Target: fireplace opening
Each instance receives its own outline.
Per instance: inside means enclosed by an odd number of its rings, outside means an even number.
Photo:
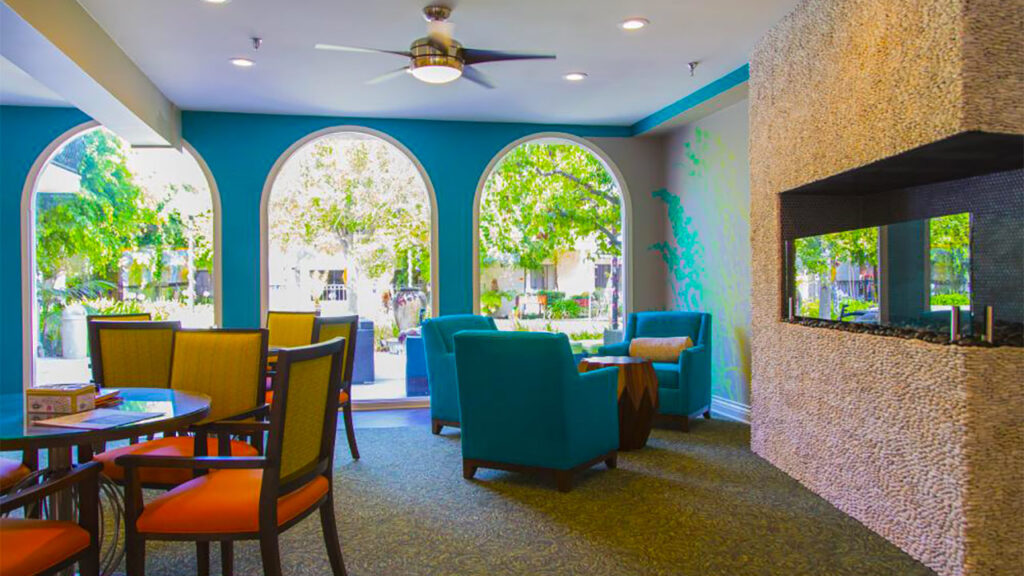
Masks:
[[[784,265],[782,317],[787,321],[809,326],[919,339],[942,344],[993,346],[1024,346],[1024,170],[1014,169],[935,182],[935,171],[958,177],[972,172],[964,167],[941,166],[930,172],[918,155],[912,166],[899,167],[900,157],[886,159],[882,170],[875,164],[779,195]],[[1016,148],[1017,163],[1024,161],[1023,147]]]

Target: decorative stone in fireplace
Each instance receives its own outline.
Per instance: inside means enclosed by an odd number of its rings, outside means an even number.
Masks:
[[[973,203],[981,198],[960,192],[999,181],[1006,196],[989,192],[1009,215],[1020,198],[1021,168],[1002,161],[1020,161],[1024,118],[1024,47],[1024,2],[997,0],[805,0],[763,38],[752,53],[750,86],[752,279],[752,447],[754,451],[942,575],[1017,574],[1024,563],[1024,361],[1024,348],[949,345],[804,326],[786,321],[788,295],[785,241],[832,231],[885,225],[955,213],[932,211],[940,196]],[[984,292],[983,283],[1005,296],[1016,282],[1019,297],[1021,277],[1005,267],[1001,285],[979,280],[984,273],[997,275],[1001,265],[979,262],[972,283],[971,302],[986,305],[995,297]],[[951,142],[957,145],[945,160],[915,161],[915,154]],[[816,210],[824,229],[792,215]],[[886,166],[906,155],[905,170],[885,170]],[[823,210],[816,203],[827,200],[847,208]],[[1018,266],[1023,255],[1018,249],[1008,257]],[[996,310],[1012,311],[1013,304],[995,303]],[[984,141],[1003,142],[1006,147],[986,148]]]

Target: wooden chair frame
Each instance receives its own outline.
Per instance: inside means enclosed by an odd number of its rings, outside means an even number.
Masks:
[[[97,319],[88,321],[88,331],[90,358],[92,371],[92,379],[98,389],[102,387],[104,380],[101,345],[99,334],[101,330],[117,330],[121,329],[140,330],[171,330],[177,333],[181,328],[181,323],[177,321],[121,321],[105,320],[101,318],[109,318],[107,315],[102,317],[89,317]],[[167,384],[163,387],[169,386],[170,374],[168,374]]]
[[[99,572],[99,488],[98,477],[102,466],[95,461],[72,469],[58,477],[14,494],[0,498],[0,514],[6,514],[19,508],[35,508],[42,499],[76,485],[79,486],[78,497],[79,525],[89,533],[90,543],[85,549],[69,557],[40,574],[47,576],[58,574],[78,563],[81,576],[97,576]]]
[[[359,326],[359,315],[354,315],[334,317],[318,317],[314,318],[313,343],[319,343],[321,328],[326,325],[345,324],[353,325],[349,333],[351,337],[347,344],[344,362],[344,368],[342,376],[341,391],[345,393],[348,399],[341,406],[350,453],[353,459],[359,459],[360,457],[354,431],[354,424],[352,412],[352,396],[351,392],[354,361],[357,342],[357,334]]]
[[[341,362],[344,340],[339,338],[321,344],[282,350],[279,357],[279,369],[275,378],[275,400],[272,405],[269,422],[249,421],[220,421],[206,425],[209,431],[228,434],[247,434],[269,432],[266,454],[260,457],[200,456],[191,458],[126,455],[117,459],[117,464],[125,467],[126,487],[125,491],[126,565],[128,576],[145,576],[145,542],[149,540],[196,541],[200,575],[209,574],[209,542],[220,541],[223,575],[233,575],[233,542],[237,540],[259,540],[265,576],[282,576],[279,535],[319,509],[322,529],[334,576],[345,576],[346,572],[338,538],[333,502],[333,455],[341,377]],[[137,529],[137,521],[144,508],[139,473],[140,467],[164,467],[185,468],[201,472],[231,469],[257,469],[264,470],[259,499],[259,529],[255,532],[229,533],[140,533]],[[284,479],[279,478],[291,364],[322,357],[333,355],[319,455],[316,462]],[[280,497],[298,489],[317,477],[322,475],[328,483],[326,494],[306,510],[282,525],[277,525],[277,504]]]

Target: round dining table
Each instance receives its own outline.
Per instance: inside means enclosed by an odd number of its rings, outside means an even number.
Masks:
[[[212,400],[204,394],[168,389],[142,388],[121,388],[119,396],[122,400],[119,404],[105,407],[116,411],[159,414],[146,419],[102,429],[86,429],[41,425],[26,417],[24,394],[0,394],[0,451],[47,452],[47,465],[45,469],[30,476],[25,482],[38,482],[38,475],[57,473],[72,467],[72,448],[79,447],[78,461],[91,459],[93,447],[104,443],[181,430],[207,417]],[[62,493],[48,499],[50,519],[73,520],[74,512],[70,494]],[[103,574],[109,574],[118,563],[121,555],[114,535],[109,554],[103,554]],[[120,519],[120,492],[108,480],[101,483],[102,492],[113,501],[115,512],[115,527]]]

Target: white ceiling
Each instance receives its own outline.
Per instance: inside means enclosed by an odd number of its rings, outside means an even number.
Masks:
[[[756,39],[797,4],[798,0],[468,0],[456,3],[452,20],[457,40],[472,48],[556,53],[558,60],[497,63],[479,65],[499,87],[490,91],[465,81],[440,86],[426,85],[406,76],[374,86],[364,82],[408,63],[398,56],[314,51],[317,42],[402,50],[426,31],[421,9],[429,0],[237,0],[219,6],[195,0],[79,0],[84,7],[165,95],[183,109],[276,113],[593,124],[629,125],[744,64]],[[620,30],[616,23],[633,15],[651,19],[649,28],[632,34]],[[234,68],[227,60],[235,56],[253,57],[258,64],[250,69]],[[579,70],[590,74],[586,81],[575,84],[562,80],[563,73]],[[685,66],[689,60],[701,60],[696,77],[690,78]],[[254,54],[249,37],[262,36],[264,46]]]
[[[61,97],[44,86],[14,64],[0,55],[0,105],[29,106],[68,106],[67,102]]]

